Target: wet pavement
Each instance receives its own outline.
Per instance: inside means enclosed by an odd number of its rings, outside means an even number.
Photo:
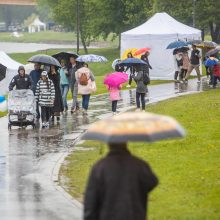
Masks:
[[[26,129],[14,128],[9,132],[7,128],[7,117],[0,118],[0,220],[61,220],[74,219],[72,220],[82,219],[82,205],[67,194],[58,184],[58,173],[60,165],[65,157],[74,150],[74,144],[79,136],[85,131],[90,124],[98,120],[112,116],[111,109],[111,104],[107,95],[101,95],[91,98],[88,116],[82,116],[82,113],[74,114],[67,113],[62,116],[59,123],[55,122],[48,130],[42,130],[38,127],[35,131],[28,127]],[[165,84],[153,86],[149,86],[149,98],[148,103],[153,103],[170,98],[201,91],[205,83],[197,84],[195,80],[191,80],[188,85],[174,84]],[[121,112],[129,110],[135,107],[135,91],[122,91],[122,101],[119,102],[118,109]]]

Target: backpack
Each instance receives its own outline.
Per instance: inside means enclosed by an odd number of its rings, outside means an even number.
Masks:
[[[146,85],[150,84],[150,78],[148,73],[144,71],[143,72],[143,83]]]
[[[83,86],[87,86],[88,85],[88,81],[87,74],[86,73],[82,73],[79,79],[79,84]]]

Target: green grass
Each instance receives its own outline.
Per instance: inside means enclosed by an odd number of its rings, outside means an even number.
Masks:
[[[193,220],[215,220],[220,219],[220,164],[219,160],[220,154],[220,119],[219,115],[220,99],[220,90],[214,90],[192,95],[180,97],[149,106],[146,111],[173,116],[183,125],[187,132],[186,139],[165,141],[151,144],[145,143],[130,144],[129,147],[133,154],[149,162],[160,180],[160,185],[150,194],[149,211],[149,219],[162,220],[184,220],[188,219]],[[82,202],[83,193],[91,166],[99,159],[105,155],[107,151],[105,145],[99,142],[90,141],[85,143],[81,146],[88,147],[92,147],[95,149],[88,151],[77,151],[70,155],[66,160],[60,171],[60,175],[65,177],[66,182],[60,181],[66,190],[73,196]]]
[[[1,112],[0,110],[0,117],[3,117],[7,115],[7,112]]]

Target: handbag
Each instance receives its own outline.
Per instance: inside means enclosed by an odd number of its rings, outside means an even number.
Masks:
[[[90,85],[89,85],[91,93],[95,93],[97,90],[96,82],[95,81],[91,81]]]

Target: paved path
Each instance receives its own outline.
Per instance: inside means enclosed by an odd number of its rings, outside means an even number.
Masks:
[[[42,129],[32,130],[31,128],[23,129],[13,129],[8,133],[7,126],[7,117],[0,119],[0,211],[0,220],[66,220],[71,219],[73,220],[82,219],[82,205],[66,194],[58,185],[58,179],[57,175],[60,164],[65,156],[74,149],[74,142],[79,135],[87,128],[89,124],[103,118],[111,117],[110,106],[108,99],[108,95],[101,95],[96,97],[92,97],[88,117],[84,117],[80,114],[76,115],[67,114],[62,117],[60,124],[56,124],[48,130],[40,130]],[[183,85],[167,84],[152,86],[149,87],[149,103],[156,102],[181,95],[197,92],[202,89],[202,85],[198,85],[194,79],[188,86]],[[119,102],[119,111],[125,111],[131,109],[135,103],[134,98],[135,92],[130,90],[121,92],[123,100]]]

